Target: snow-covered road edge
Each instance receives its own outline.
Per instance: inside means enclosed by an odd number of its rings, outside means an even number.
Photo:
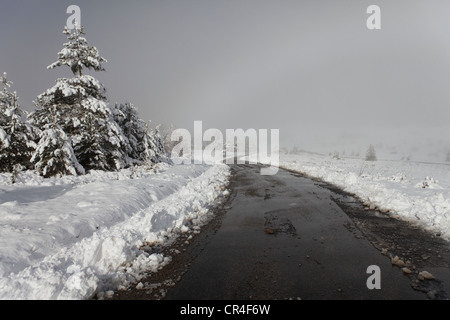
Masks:
[[[95,294],[102,295],[103,291],[116,289],[128,283],[138,281],[145,271],[151,270],[155,271],[171,260],[159,254],[150,254],[138,249],[147,242],[157,242],[162,243],[168,240],[178,232],[188,232],[190,227],[196,229],[208,219],[209,208],[221,196],[225,195],[230,173],[229,166],[218,164],[209,168],[201,175],[191,181],[176,192],[140,211],[128,219],[108,228],[95,232],[92,237],[85,238],[72,246],[61,250],[55,254],[44,258],[39,264],[29,267],[18,273],[0,279],[0,299],[15,300],[52,300],[56,299],[73,300],[91,299]]]
[[[450,192],[448,188],[437,186],[423,189],[418,186],[427,177],[429,166],[417,164],[418,168],[414,172],[410,171],[407,175],[414,175],[417,181],[403,179],[404,171],[408,166],[397,168],[389,167],[390,163],[381,161],[370,164],[373,172],[361,174],[358,168],[360,161],[345,160],[333,161],[323,156],[303,154],[299,156],[287,156],[280,161],[280,168],[296,171],[334,185],[358,198],[369,208],[378,210],[395,218],[404,220],[437,234],[450,242]],[[440,180],[448,181],[449,176],[445,171],[441,171]]]

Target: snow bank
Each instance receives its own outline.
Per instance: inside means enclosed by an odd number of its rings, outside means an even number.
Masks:
[[[218,164],[213,166],[201,165],[170,166],[166,164],[160,164],[151,169],[123,170],[117,173],[94,172],[86,176],[55,179],[44,179],[30,172],[19,175],[17,184],[10,185],[10,175],[0,175],[0,299],[17,300],[87,299],[107,290],[114,290],[121,286],[140,279],[144,271],[157,270],[171,260],[159,254],[149,254],[139,249],[143,244],[168,241],[175,236],[177,230],[188,231],[188,226],[195,229],[209,217],[208,207],[225,192],[229,176],[229,166]]]
[[[281,155],[280,167],[297,171],[333,184],[358,197],[370,207],[419,225],[433,232],[440,233],[445,239],[450,240],[450,164],[424,163],[408,161],[381,161],[369,162],[359,159],[342,158],[338,160],[330,157],[314,154],[302,153],[298,155]]]

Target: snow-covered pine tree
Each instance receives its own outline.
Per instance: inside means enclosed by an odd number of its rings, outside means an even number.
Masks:
[[[163,139],[161,136],[159,126],[154,130],[150,127],[150,123],[147,123],[139,117],[138,111],[133,104],[126,103],[124,104],[116,104],[114,111],[114,120],[118,123],[128,142],[126,150],[131,162],[134,163],[138,162],[151,163],[157,163],[163,161],[169,162],[166,152]]]
[[[155,131],[152,130],[155,148],[159,161],[168,162],[170,162],[167,151],[165,148],[164,139],[161,132],[162,132],[161,125],[157,125]],[[151,123],[149,122],[148,126]]]
[[[377,159],[376,153],[375,149],[373,145],[370,145],[367,150],[366,155],[365,161],[376,161]]]
[[[72,147],[72,143],[63,130],[59,127],[49,128],[42,132],[41,139],[31,160],[34,163],[36,172],[37,171],[46,178],[57,176],[72,175],[81,175],[85,173],[84,169],[78,162]]]
[[[165,150],[167,154],[171,154],[173,148],[179,143],[176,141],[172,141],[172,135],[175,130],[175,128],[173,124],[172,124],[168,126],[161,126],[160,129],[160,134],[163,141]]]
[[[89,45],[87,41],[83,36],[85,34],[83,27],[79,28],[75,27],[72,31],[66,27],[63,32],[68,38],[69,42],[64,44],[64,49],[57,55],[59,56],[58,60],[49,66],[48,69],[53,69],[57,67],[65,65],[70,67],[74,75],[82,76],[83,68],[96,71],[104,71],[103,63],[107,62],[107,60],[99,55],[97,48]]]
[[[122,104],[116,104],[114,110],[114,119],[121,129],[126,139],[125,150],[129,158],[129,161],[132,163],[140,162],[140,156],[143,150],[142,147],[142,140],[144,136],[145,132],[145,122],[139,118],[138,112],[134,105],[129,103]]]
[[[159,131],[159,127],[154,131],[150,126],[150,121],[146,125],[141,147],[143,151],[142,152],[140,158],[144,163],[149,163],[170,162],[164,147],[164,143],[161,137]]]
[[[61,66],[69,66],[73,73],[74,77],[70,79],[64,78],[58,79],[56,85],[39,96],[35,102],[37,109],[31,116],[32,121],[35,125],[44,130],[50,128],[59,128],[65,132],[73,147],[76,157],[85,170],[101,170],[114,171],[125,167],[127,161],[125,149],[126,140],[119,126],[113,119],[113,113],[107,102],[106,91],[103,85],[93,77],[88,75],[83,75],[83,69],[98,71],[104,71],[103,63],[107,60],[100,56],[97,49],[89,45],[84,36],[84,29],[75,28],[71,30],[65,28],[63,33],[68,36],[69,42],[64,44],[64,48],[58,55],[58,60],[47,68],[51,69]],[[49,123],[54,125],[49,127]]]
[[[7,80],[7,75],[8,74],[4,73],[0,80],[4,90],[0,92],[0,172],[13,172],[19,169],[32,169],[30,160],[35,147],[36,147],[34,140],[37,133],[35,128],[26,122],[26,112],[21,109],[18,102],[18,98],[16,92],[12,93],[7,90],[13,83]]]

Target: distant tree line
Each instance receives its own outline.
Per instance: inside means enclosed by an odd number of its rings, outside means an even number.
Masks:
[[[6,72],[0,79],[3,89],[0,95],[0,172],[16,173],[25,170],[35,170],[45,177],[68,175],[82,175],[92,170],[115,171],[139,164],[148,163],[156,163],[168,160],[163,141],[158,129],[153,129],[139,117],[137,109],[130,103],[117,104],[112,107],[108,105],[105,87],[92,76],[84,74],[84,70],[103,71],[105,60],[95,47],[89,45],[84,36],[83,27],[70,30],[65,27],[64,32],[69,41],[59,53],[57,61],[47,68],[51,69],[62,66],[69,66],[74,77],[57,79],[55,86],[38,96],[34,103],[36,107],[34,112],[28,113],[21,109],[16,92],[9,92],[12,82],[8,81]]]

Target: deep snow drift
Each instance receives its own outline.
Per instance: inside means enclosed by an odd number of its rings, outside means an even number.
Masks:
[[[209,207],[220,197],[227,194],[226,188],[230,172],[228,166],[221,164],[209,165],[187,165],[173,166],[166,164],[159,164],[151,168],[126,169],[117,173],[93,172],[85,176],[54,179],[44,179],[29,171],[19,176],[16,184],[11,184],[11,175],[0,175],[0,299],[40,300],[67,299],[88,299],[96,295],[102,297],[107,290],[114,290],[123,285],[138,281],[146,268],[157,270],[171,259],[158,254],[150,254],[138,249],[144,244],[166,242],[178,233],[195,230],[209,218]]]
[[[409,161],[398,161],[380,160],[371,162],[362,159],[348,158],[336,159],[330,156],[303,152],[296,155],[281,155],[280,167],[297,171],[333,184],[350,193],[354,194],[366,203],[367,207],[380,210],[394,217],[409,221],[433,232],[441,234],[443,238],[450,240],[450,164],[440,163],[429,163]]]

